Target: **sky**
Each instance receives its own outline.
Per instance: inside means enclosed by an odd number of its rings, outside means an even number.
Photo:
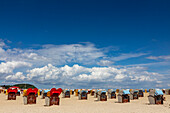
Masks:
[[[0,84],[5,84],[28,83],[33,84],[39,88],[50,88],[54,87],[71,88],[148,88],[166,88],[170,87],[170,6],[170,0],[144,0],[140,1],[136,0],[84,0],[86,1],[78,0],[49,0],[51,1],[43,0],[0,0]]]

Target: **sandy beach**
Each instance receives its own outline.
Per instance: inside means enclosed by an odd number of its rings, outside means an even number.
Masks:
[[[144,93],[144,97],[141,97],[137,100],[131,100],[131,102],[129,103],[117,103],[117,99],[107,99],[109,100],[104,102],[98,101],[97,102],[97,98],[95,98],[92,96],[88,95],[88,100],[78,100],[78,97],[73,95],[72,94],[71,98],[62,98],[61,96],[60,105],[58,106],[52,106],[48,107],[44,106],[45,104],[45,100],[40,98],[40,97],[41,96],[37,97],[37,103],[32,105],[24,105],[23,102],[23,98],[21,94],[21,96],[17,96],[17,100],[7,100],[7,95],[1,93],[0,96],[0,113],[120,113],[118,112],[125,113],[170,113],[170,95],[164,95],[166,98],[166,100],[163,105],[149,105],[148,98],[147,99],[148,93]]]

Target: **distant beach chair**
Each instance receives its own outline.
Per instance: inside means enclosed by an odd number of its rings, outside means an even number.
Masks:
[[[79,100],[87,100],[87,97],[88,91],[84,89],[80,90],[78,97]]]
[[[95,90],[96,89],[92,89],[90,92],[91,96],[94,96]]]
[[[148,98],[150,104],[163,104],[163,99],[164,101],[163,94],[162,90],[158,89],[150,89],[149,95]]]
[[[45,98],[45,105],[48,106],[55,105],[59,105],[60,101],[59,95],[62,93],[62,89],[61,88],[55,89],[57,88],[52,88],[48,93],[47,91],[47,96]]]
[[[24,105],[31,104],[36,104],[36,99],[37,95],[36,97],[38,90],[37,88],[31,89],[33,88],[27,88],[29,89],[25,90],[24,89],[23,96]]]
[[[16,94],[16,96],[20,96],[21,92],[21,90],[18,90]]]
[[[75,89],[75,96],[78,96],[80,91],[80,89]]]
[[[119,93],[119,89],[116,89],[116,93]]]
[[[115,99],[116,97],[116,90],[110,89],[108,89],[108,98],[111,99]]]
[[[7,100],[16,100],[16,96],[17,90],[16,88],[9,88],[7,91],[8,95]]]
[[[90,94],[91,93],[91,89],[87,89],[88,93],[86,94]]]
[[[98,92],[98,97],[97,95],[98,101],[107,101],[107,99],[106,90],[101,90],[99,91]]]
[[[120,90],[118,96],[118,101],[119,103],[123,103],[130,102],[130,96],[129,96],[130,94],[129,90]]]
[[[138,96],[140,97],[144,97],[143,90],[139,89],[138,92]]]
[[[130,92],[130,98],[131,100],[138,99],[139,95],[138,97],[139,93],[138,95],[139,91],[137,90],[132,89]]]
[[[94,98],[97,98],[98,97],[98,93],[99,89],[95,89],[94,94]]]
[[[71,89],[70,91],[70,95],[74,95],[74,89]]]
[[[170,95],[170,89],[165,89],[165,93],[166,95]]]
[[[63,98],[70,98],[70,90],[68,89],[64,89],[66,90],[63,90],[62,95],[63,93]]]
[[[45,99],[46,95],[47,97],[47,92],[51,91],[47,89],[46,89],[44,90],[43,90],[41,95],[41,99]]]
[[[4,89],[3,92],[3,94],[6,94],[6,89]]]

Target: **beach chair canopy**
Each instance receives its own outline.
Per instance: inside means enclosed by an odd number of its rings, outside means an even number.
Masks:
[[[162,90],[156,89],[155,94],[156,95],[163,95],[163,94]]]
[[[123,94],[130,94],[129,90],[123,90]]]
[[[62,90],[61,88],[55,89],[57,88],[52,88],[50,91],[50,96],[52,96],[54,94],[58,94],[58,96],[61,94]]]
[[[28,96],[31,92],[32,93],[37,94],[38,90],[37,88],[31,89],[33,88],[28,88],[27,93]]]
[[[112,92],[116,92],[116,89],[113,89]]]
[[[70,91],[68,88],[66,91],[65,89],[65,92]]]
[[[86,90],[82,90],[81,93],[86,92],[84,93],[88,93],[88,91]]]
[[[10,88],[6,91],[9,93],[13,93],[11,92],[16,93],[17,93],[17,89],[15,89]]]
[[[106,93],[105,89],[104,91],[101,91],[101,93]]]
[[[139,90],[134,90],[134,93],[137,93],[138,91]]]

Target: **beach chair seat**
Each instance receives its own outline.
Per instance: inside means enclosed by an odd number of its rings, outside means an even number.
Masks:
[[[8,92],[8,100],[16,100],[16,94],[14,92],[10,92],[9,94]]]

